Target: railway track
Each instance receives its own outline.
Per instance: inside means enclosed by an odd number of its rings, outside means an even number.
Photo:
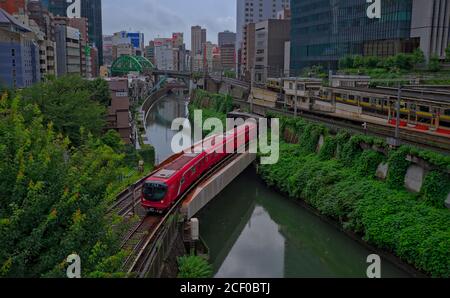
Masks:
[[[176,154],[157,166],[155,168],[152,172],[129,187],[120,193],[117,197],[113,204],[107,209],[107,214],[116,214],[120,216],[125,216],[136,209],[134,208],[139,205],[140,197],[142,189],[142,186],[145,180],[157,172],[163,167],[171,162],[180,156],[180,154]]]
[[[176,214],[185,198],[201,183],[212,176],[218,170],[225,166],[238,155],[236,154],[232,154],[223,160],[208,171],[189,188],[172,207],[164,216],[159,216],[147,215],[133,228],[125,238],[121,248],[131,250],[131,253],[124,262],[123,267],[125,269],[129,276],[143,278],[147,273],[157,249],[157,240],[167,222]]]
[[[362,126],[364,120],[354,119],[347,119],[335,117],[332,115],[300,110],[299,109],[298,116],[314,122],[324,124],[332,128],[343,128],[358,133],[365,133],[383,138],[387,138],[394,137],[396,128],[391,126],[373,123],[367,123],[367,131]],[[401,128],[400,131],[400,139],[401,143],[409,145],[417,146],[422,148],[440,152],[440,153],[449,154],[450,150],[450,138],[443,136],[432,135],[416,131],[409,130]],[[293,111],[267,107],[254,104],[254,107],[264,111],[264,113],[255,113],[265,117],[265,112],[269,111],[288,116],[295,116]],[[237,103],[249,105],[248,101],[235,100]]]

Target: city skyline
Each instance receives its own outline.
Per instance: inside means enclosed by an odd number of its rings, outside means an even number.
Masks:
[[[216,44],[218,41],[218,33],[227,30],[236,32],[236,0],[223,1],[215,0],[194,0],[190,1],[176,0],[167,0],[163,2],[156,0],[134,0],[132,6],[122,6],[123,1],[117,0],[110,0],[103,4],[103,34],[108,35],[125,30],[134,32],[138,31],[144,33],[146,46],[150,40],[160,37],[171,37],[173,32],[183,32],[186,45],[190,50],[191,42],[191,26],[199,25],[207,29],[207,40]],[[199,14],[197,7],[203,11],[208,11],[208,14]]]

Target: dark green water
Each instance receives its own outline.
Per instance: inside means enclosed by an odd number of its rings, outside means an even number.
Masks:
[[[214,267],[216,277],[245,278],[284,277],[365,277],[368,265],[365,260],[373,252],[352,239],[335,227],[289,199],[268,188],[256,174],[254,168],[249,168],[234,181],[211,203],[198,215],[201,235],[210,250],[210,260]],[[171,155],[170,143],[175,132],[170,131],[171,121],[178,117],[187,117],[187,103],[172,96],[159,102],[148,116],[147,123],[147,132],[151,144],[155,146],[159,163]],[[407,277],[410,275],[383,259],[381,269],[382,277]]]
[[[263,278],[268,277],[366,277],[367,266],[366,259],[373,252],[352,239],[335,227],[299,205],[266,187],[253,168],[249,168],[217,197],[199,216],[202,237],[210,249],[211,260],[217,277]],[[408,277],[408,274],[391,263],[382,260],[381,272],[383,277]]]

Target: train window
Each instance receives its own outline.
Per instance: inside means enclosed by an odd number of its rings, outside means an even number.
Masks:
[[[362,100],[363,102],[368,103],[370,102],[370,98],[366,97],[365,96]]]
[[[193,175],[194,174],[196,173],[196,167],[193,167],[191,171]]]
[[[182,177],[180,184],[183,185],[185,182],[185,177]]]
[[[444,111],[444,115],[449,116],[450,116],[450,109],[448,109]]]
[[[419,106],[419,110],[422,112],[430,112],[430,107],[428,106]]]

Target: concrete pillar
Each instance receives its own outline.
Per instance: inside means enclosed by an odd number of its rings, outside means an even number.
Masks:
[[[190,220],[190,224],[191,240],[193,241],[197,241],[200,239],[199,230],[199,221],[197,218],[193,218]]]
[[[325,140],[324,136],[322,135],[320,135],[317,147],[317,153],[318,151],[319,153],[322,148],[324,144]]]
[[[408,169],[405,178],[405,187],[409,190],[415,192],[420,192],[422,187],[425,176],[425,170],[423,167],[416,165],[412,164]]]
[[[376,177],[380,179],[385,180],[387,177],[389,168],[389,164],[387,163],[381,163],[378,167],[376,173]]]

